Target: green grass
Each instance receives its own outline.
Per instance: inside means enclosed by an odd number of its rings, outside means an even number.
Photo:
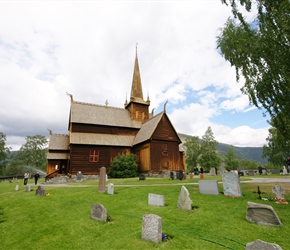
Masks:
[[[45,191],[51,196],[35,196],[36,187],[30,182],[32,192],[26,192],[23,184],[19,180],[19,191],[15,191],[16,183],[0,182],[0,248],[5,249],[80,249],[218,249],[245,249],[246,243],[259,239],[278,244],[284,249],[289,249],[289,238],[290,228],[289,205],[279,205],[273,202],[258,200],[257,184],[263,193],[262,197],[272,198],[276,196],[270,191],[274,183],[242,183],[243,198],[232,198],[221,195],[201,195],[196,184],[199,179],[195,178],[182,181],[157,178],[148,178],[144,181],[140,181],[136,178],[130,179],[109,179],[108,183],[115,183],[115,195],[110,195],[98,192],[98,180],[69,183],[66,187],[45,186]],[[270,227],[250,223],[245,219],[247,202],[248,201],[272,205],[284,225],[281,227]],[[157,244],[141,239],[142,223],[142,215],[152,213],[162,217],[162,231],[170,237],[168,241]],[[177,210],[177,201],[182,184],[186,186],[196,209],[189,211]],[[106,223],[90,219],[91,206],[95,203],[99,203],[105,206],[112,221]],[[165,195],[165,207],[157,207],[148,205],[148,193]],[[290,200],[290,190],[289,183],[279,183],[286,190],[285,199]],[[221,181],[221,176],[206,176],[206,179],[215,179]],[[241,177],[242,182],[250,177]],[[224,188],[219,184],[220,193]]]

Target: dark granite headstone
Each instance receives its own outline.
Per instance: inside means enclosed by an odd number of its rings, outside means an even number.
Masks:
[[[181,170],[179,170],[178,178],[179,180],[183,180],[184,175],[183,177],[183,171]]]
[[[170,174],[170,179],[174,180],[174,172],[171,171]]]
[[[38,187],[36,191],[36,195],[41,196],[45,196],[46,195],[45,192],[44,188],[42,186],[38,186]]]
[[[78,171],[76,178],[76,181],[82,181],[82,175],[81,171]]]
[[[140,174],[139,177],[139,181],[144,180],[146,180],[146,178],[144,174]]]

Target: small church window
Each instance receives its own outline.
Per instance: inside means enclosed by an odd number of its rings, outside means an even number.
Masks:
[[[90,150],[89,157],[89,162],[98,162],[99,160],[99,150]]]

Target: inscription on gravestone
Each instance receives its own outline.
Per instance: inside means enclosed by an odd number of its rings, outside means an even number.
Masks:
[[[150,241],[157,243],[162,241],[162,218],[157,215],[152,214],[148,214],[143,216],[142,225],[142,239]]]
[[[105,167],[101,167],[100,171],[99,182],[99,186],[98,190],[100,193],[104,193],[106,190],[106,169]]]
[[[224,190],[224,195],[229,196],[236,197],[240,197],[242,196],[242,192],[240,183],[240,179],[237,173],[227,172],[222,175],[223,188]]]

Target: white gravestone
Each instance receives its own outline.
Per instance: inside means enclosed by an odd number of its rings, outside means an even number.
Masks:
[[[181,189],[180,194],[178,200],[178,208],[182,210],[192,210],[192,202],[190,198],[189,193],[186,187],[182,186]]]
[[[161,195],[149,193],[148,196],[148,203],[149,205],[158,206],[165,206],[165,200],[164,195]]]
[[[110,183],[109,185],[108,183],[108,188],[107,193],[113,195],[114,193],[114,184]]]
[[[217,180],[199,180],[199,192],[202,194],[208,194],[219,195],[218,182]]]

